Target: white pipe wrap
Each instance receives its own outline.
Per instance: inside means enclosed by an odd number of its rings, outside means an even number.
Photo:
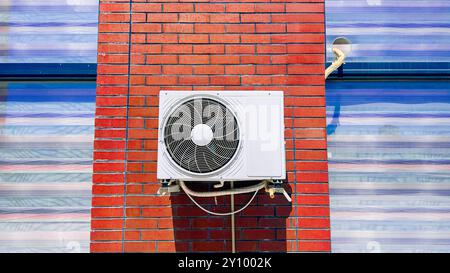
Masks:
[[[189,189],[183,181],[179,181],[179,183],[182,189],[188,194],[192,196],[199,197],[217,197],[221,196],[232,195],[248,193],[254,192],[266,187],[266,186],[268,182],[264,181],[252,186],[244,187],[233,189],[219,191],[209,192],[199,192]]]
[[[332,63],[326,70],[325,73],[325,79],[327,79],[330,74],[341,66],[344,62],[346,57],[344,53],[344,52],[337,48],[333,48],[333,51],[336,56],[337,59],[334,61]]]

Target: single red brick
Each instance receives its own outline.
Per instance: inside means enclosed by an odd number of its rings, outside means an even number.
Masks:
[[[322,54],[315,54],[305,55],[307,54],[300,55],[296,55],[292,54],[290,55],[278,55],[272,56],[272,63],[275,64],[323,64],[325,60],[324,59],[324,55]]]
[[[140,252],[154,252],[156,248],[156,243],[154,242],[125,242],[124,251],[127,252],[135,253]]]
[[[211,44],[212,43],[239,43],[240,41],[240,36],[236,34],[227,35],[221,34],[211,34],[213,35],[209,35]]]
[[[178,22],[178,14],[174,13],[148,13],[147,16],[147,22],[159,22],[163,23],[172,22]]]
[[[100,6],[99,8],[100,12],[107,12],[111,13],[116,12],[129,12],[130,10],[130,4],[128,3],[110,3],[100,2]]]
[[[93,219],[91,222],[91,229],[94,230],[98,229],[107,230],[121,229],[122,228],[123,220],[121,219]]]
[[[137,75],[131,75],[129,78],[129,83],[132,85],[144,85],[145,83],[145,76]]]
[[[313,53],[311,54],[318,53],[323,53],[325,52],[325,48],[323,44],[288,44],[287,47],[288,53]]]
[[[95,140],[94,143],[94,149],[99,150],[115,150],[122,149],[125,147],[125,143],[124,141],[110,140]]]
[[[327,252],[331,251],[331,244],[329,241],[325,242],[321,241],[317,241],[313,242],[298,242],[298,248],[297,246],[298,251],[307,252]]]
[[[195,53],[202,54],[206,53],[213,54],[221,54],[225,53],[224,45],[194,45],[194,49],[193,52]]]
[[[208,231],[204,230],[175,230],[175,235],[178,240],[203,240],[208,237]]]
[[[98,58],[98,63],[101,64],[127,64],[129,59],[128,55],[113,55],[107,54],[109,55],[99,55]]]
[[[219,252],[225,252],[226,246],[224,242],[222,241],[215,241],[217,242],[212,241],[194,242],[196,241],[192,242],[192,250],[198,252],[212,252],[210,251]]]
[[[265,23],[270,22],[271,15],[269,14],[242,14],[241,17],[241,22],[244,23],[248,23],[252,22],[259,23]]]
[[[169,241],[174,240],[174,230],[170,229],[155,229],[153,230],[146,230],[141,232],[141,236],[142,240],[148,240],[165,241]]]
[[[122,33],[129,32],[130,26],[130,24],[128,23],[111,23],[113,24],[107,23],[99,23],[98,26],[98,31],[101,33],[117,33],[124,32]]]
[[[209,79],[208,76],[179,76],[179,84],[182,85],[206,85],[209,83]]]
[[[300,12],[305,13],[303,12],[313,13],[317,13],[324,12],[324,4],[322,3],[289,3],[287,4],[286,5],[286,12]]]
[[[241,4],[227,4],[226,7],[226,11],[229,12],[236,12],[240,13],[253,12],[255,11],[255,4],[245,3],[244,4],[240,3]]]
[[[133,65],[132,67],[131,65],[131,74],[145,74],[143,75],[150,74],[161,74],[161,66],[157,65],[153,65],[137,66]]]
[[[175,76],[158,76],[154,75],[156,76],[147,76],[146,79],[146,84],[151,85],[173,85],[177,83],[177,77]]]
[[[112,218],[116,217],[118,218],[123,216],[123,208],[110,208],[112,207],[103,208],[99,207],[101,208],[92,208],[91,211],[91,217],[94,218]]]
[[[122,152],[95,152],[94,155],[94,160],[107,160],[111,161],[118,160],[124,160],[125,158],[125,154]]]
[[[157,226],[157,220],[155,219],[133,219],[128,218],[127,220],[126,218],[126,227],[129,228],[156,228]]]
[[[197,33],[225,33],[225,25],[223,24],[196,24],[194,27],[194,32]],[[228,29],[227,32],[229,32]]]
[[[211,58],[211,64],[239,64],[240,62],[240,57],[237,55],[212,55]]]
[[[90,251],[94,253],[114,253],[121,252],[122,250],[122,243],[112,242],[91,242],[90,247]]]
[[[210,17],[210,22],[213,23],[236,23],[240,22],[240,18],[239,14],[211,14]]]
[[[298,148],[309,149],[326,149],[326,141],[324,140],[304,140],[296,142],[296,144]]]
[[[209,41],[209,36],[205,34],[181,34],[183,35],[179,35],[179,42],[182,43],[208,43]]]
[[[161,4],[153,3],[133,3],[132,6],[132,11],[135,12],[161,12],[162,10],[162,6]]]
[[[99,44],[98,48],[98,52],[101,53],[128,53],[128,45],[126,44],[115,44],[105,43],[103,44]]]
[[[157,56],[147,56],[145,62],[148,64],[177,64],[178,62],[178,56],[176,55],[161,55]]]
[[[186,12],[193,12],[194,10],[194,5],[191,3],[170,3],[168,4],[164,4],[164,12],[175,12],[179,13]]]
[[[146,22],[146,14],[144,13],[133,13],[131,17],[132,24],[133,23],[141,23]]]
[[[255,46],[253,45],[226,45],[226,53],[229,54],[251,54],[255,52]]]
[[[306,205],[329,205],[329,196],[327,195],[300,195],[302,196],[297,196],[296,201],[297,199],[297,204]]]
[[[304,228],[329,228],[330,226],[330,220],[326,218],[312,218],[304,217],[300,218],[299,218],[297,222],[299,222],[293,227]]]
[[[275,230],[273,229],[245,229],[240,232],[240,238],[246,240],[260,240],[275,239]]]
[[[241,36],[241,42],[244,43],[252,43],[259,44],[266,43],[270,43],[270,35],[262,35],[258,34],[258,35],[247,34]]]
[[[174,243],[176,242],[160,241],[155,242],[157,243],[158,252],[161,253],[173,253],[178,251],[180,252],[184,252],[188,251],[189,247],[187,242],[182,243],[180,242]]]
[[[249,55],[245,56],[241,56],[241,63],[244,64],[270,64],[271,60],[271,56],[261,56],[263,55],[256,56]]]
[[[299,173],[295,179],[299,182],[328,182],[328,175],[327,173],[307,172],[302,172],[301,174]],[[323,190],[329,191],[328,190],[328,185],[326,184],[320,184]]]
[[[287,49],[286,45],[280,44],[282,45],[276,45],[270,44],[272,45],[257,45],[257,53],[262,54],[282,54],[286,53]]]
[[[269,12],[267,13],[284,12],[285,10],[285,4],[279,3],[266,4],[264,3],[258,3],[257,5],[256,3],[255,10],[256,12],[260,13]]]
[[[259,65],[257,66],[256,67],[256,74],[265,74],[270,75],[285,74],[286,72],[286,66],[282,65]]]
[[[171,207],[144,207],[146,208],[142,208],[142,215],[145,217],[170,217],[173,215],[173,211]]]
[[[134,33],[156,33],[161,32],[162,29],[161,24],[152,24],[144,23],[140,23],[138,24],[134,24],[132,27]]]
[[[256,76],[243,76],[242,79],[242,83],[248,85],[267,85],[271,84],[271,77],[269,76],[258,76],[254,75]]]
[[[209,62],[209,56],[205,55],[180,55],[179,58],[179,63],[182,64],[208,64]]]
[[[287,27],[287,32],[291,32],[310,33],[324,33],[325,29],[325,28],[324,24],[311,24],[307,23],[309,24],[288,24]]]
[[[175,75],[186,74],[192,74],[193,71],[192,66],[178,65],[165,65],[167,66],[163,66],[163,74],[171,74]]]
[[[202,3],[199,3],[195,4],[195,11],[198,12],[209,12],[207,13],[214,12],[225,12],[225,5],[223,4],[216,4]]]
[[[256,24],[256,32],[259,33],[282,33],[286,32],[286,24]]]
[[[161,53],[161,45],[142,44],[133,44],[132,47],[131,52],[134,53],[139,53],[154,54]]]
[[[98,96],[96,100],[96,104],[98,107],[107,106],[126,106],[126,101],[127,101],[126,97],[122,96],[109,97],[103,96]],[[104,119],[99,119],[105,121],[107,121]],[[115,126],[115,124],[114,124],[110,126]],[[120,124],[116,124],[119,126],[120,126]],[[120,120],[115,120],[118,121]],[[103,127],[105,126],[104,124]]]
[[[193,46],[189,44],[172,44],[168,45],[163,45],[162,48],[162,52],[164,53],[171,54],[175,53],[182,54],[191,54],[193,50]]]
[[[205,23],[210,22],[210,15],[205,13],[180,13],[179,16],[179,22],[188,22]]]
[[[324,21],[324,14],[317,13],[315,14],[300,14],[302,15],[296,14],[272,14],[272,23],[289,22],[298,23],[302,22],[309,23],[323,23]]]
[[[240,77],[238,76],[211,76],[210,79],[210,84],[215,85],[240,85]]]
[[[128,43],[129,39],[129,35],[128,33],[124,34],[116,33],[99,33],[98,36],[98,42],[101,43]]]
[[[94,184],[92,188],[92,193],[96,195],[98,194],[101,195],[124,194],[124,189],[123,185],[102,185]],[[94,166],[98,164],[99,163],[94,163]],[[100,200],[96,200],[97,203]],[[124,163],[121,164],[124,165]],[[113,205],[113,203],[110,204]],[[98,197],[97,195],[96,198]]]
[[[182,24],[179,23],[175,24],[164,24],[163,27],[163,31],[166,33],[193,33],[194,29],[194,25],[192,24]]]
[[[255,72],[255,67],[252,65],[233,65],[231,66],[226,66],[226,74],[234,74],[241,75],[248,74],[246,75],[254,74]]]
[[[229,33],[254,33],[255,31],[255,25],[253,24],[228,24],[230,25],[226,25],[226,32]]]
[[[272,43],[323,43],[325,38],[326,37],[322,34],[276,34],[272,35]]]
[[[94,173],[93,176],[93,183],[123,183],[124,179],[124,175],[122,174],[98,174]]]
[[[178,41],[178,36],[175,34],[152,34],[147,36],[147,42],[150,43],[177,43]]]
[[[208,66],[194,66],[194,74],[207,74],[205,75],[214,74],[224,74],[225,71],[224,66],[218,65],[212,65]]]

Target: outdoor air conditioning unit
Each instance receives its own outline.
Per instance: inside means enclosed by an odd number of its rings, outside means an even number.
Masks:
[[[279,91],[160,91],[157,177],[161,180],[202,181],[217,181],[270,180],[285,180],[284,104],[283,92]]]

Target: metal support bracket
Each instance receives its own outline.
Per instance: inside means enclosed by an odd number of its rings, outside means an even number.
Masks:
[[[283,182],[280,180],[274,180],[276,181],[272,181],[272,183],[267,185],[265,190],[270,196],[270,198],[274,198],[276,193],[284,194],[282,195],[289,201],[287,202],[292,202],[292,199],[284,188],[283,186]]]
[[[172,183],[175,181],[170,181],[164,180],[161,182],[161,186],[158,190],[158,195],[162,195],[163,196],[167,195],[171,193],[180,192],[180,186],[176,183]]]

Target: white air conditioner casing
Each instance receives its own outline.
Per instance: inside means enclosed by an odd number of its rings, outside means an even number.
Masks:
[[[158,158],[157,165],[157,179],[162,180],[207,181],[237,181],[270,179],[275,180],[282,180],[286,178],[285,160],[284,119],[284,99],[282,91],[160,91],[159,103]],[[196,115],[209,116],[201,121],[196,121],[187,122],[192,115]],[[224,136],[233,136],[229,143],[216,137],[216,133]],[[178,135],[181,131],[188,136],[184,142]],[[218,129],[211,133],[215,127],[219,128],[218,124],[222,124],[222,132]],[[197,104],[193,103],[199,99],[203,103]],[[184,112],[178,109],[189,109]],[[227,163],[220,165],[221,160]],[[220,149],[226,153],[221,155]],[[221,115],[225,112],[227,117]]]

